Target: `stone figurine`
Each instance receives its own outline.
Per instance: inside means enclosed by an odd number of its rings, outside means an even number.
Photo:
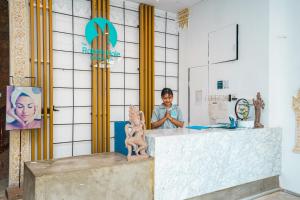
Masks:
[[[143,112],[138,110],[139,109],[133,106],[129,106],[129,121],[130,123],[125,126],[125,130],[126,136],[125,143],[127,150],[128,148],[128,153],[127,157],[128,161],[130,161],[144,159],[148,158],[148,156],[146,152],[147,144],[145,140],[145,134],[144,132],[146,128],[145,123],[145,118]],[[136,155],[132,155],[132,151],[134,151]]]
[[[264,110],[265,104],[263,100],[262,100],[260,92],[258,92],[256,96],[256,100],[254,99],[253,98],[253,103],[255,110],[255,117],[254,128],[262,128],[265,126],[260,122],[261,116],[261,112],[263,108]]]
[[[293,151],[296,153],[300,153],[300,91],[299,89],[297,96],[295,97],[293,97],[293,107],[296,117],[296,141],[295,146]]]

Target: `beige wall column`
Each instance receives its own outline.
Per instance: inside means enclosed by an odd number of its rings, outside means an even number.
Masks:
[[[10,40],[10,75],[12,76],[10,80],[10,84],[21,86],[30,86],[31,81],[29,77],[30,77],[29,50],[29,7],[28,0],[9,0],[9,24],[10,32],[9,36]],[[9,166],[9,186],[18,186],[19,182],[19,164],[20,138],[20,131],[10,131],[10,135]],[[23,177],[23,167],[24,161],[28,161],[31,159],[30,144],[30,136],[29,131],[22,131],[21,139],[21,177]],[[21,178],[21,182],[24,180]]]

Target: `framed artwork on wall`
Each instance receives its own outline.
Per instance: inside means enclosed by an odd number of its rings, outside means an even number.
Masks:
[[[6,113],[6,130],[17,130],[34,129],[41,128],[41,95],[42,89],[38,87],[25,87],[11,86],[7,86],[7,90]]]
[[[212,64],[227,62],[238,60],[238,46],[239,32],[239,28],[238,24],[234,24],[227,26],[211,32],[209,34],[209,62]]]

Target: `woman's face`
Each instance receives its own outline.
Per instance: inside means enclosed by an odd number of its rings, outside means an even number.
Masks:
[[[172,104],[173,99],[173,95],[166,93],[168,94],[163,95],[162,98],[163,103],[166,107],[170,107]]]
[[[28,96],[19,96],[16,102],[16,115],[24,121],[24,122],[29,123],[33,121],[34,120],[35,110],[35,105],[32,98]]]

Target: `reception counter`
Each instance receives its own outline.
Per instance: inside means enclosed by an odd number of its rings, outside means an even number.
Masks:
[[[185,199],[206,194],[228,188],[263,179],[270,177],[279,176],[281,169],[281,128],[249,129],[237,129],[233,130],[223,129],[211,129],[202,131],[189,129],[166,129],[148,130],[146,133],[146,138],[148,145],[148,153],[155,158],[154,177],[154,199],[160,200],[169,199]]]

